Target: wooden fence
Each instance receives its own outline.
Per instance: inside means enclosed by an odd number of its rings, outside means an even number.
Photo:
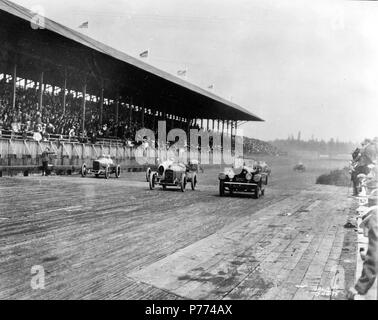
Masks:
[[[55,159],[51,162],[55,165],[64,165],[80,166],[84,162],[89,163],[103,154],[108,154],[122,166],[131,166],[136,164],[134,152],[134,148],[116,145],[94,144],[87,144],[76,142],[61,142],[57,141],[43,142],[25,140],[5,139],[0,137],[0,166],[16,166],[41,165],[41,157],[42,153],[48,147],[56,154]]]

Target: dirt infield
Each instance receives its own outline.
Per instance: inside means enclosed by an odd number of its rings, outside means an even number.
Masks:
[[[19,299],[178,299],[182,298],[231,299],[343,299],[343,288],[354,280],[355,252],[354,231],[343,228],[352,206],[351,199],[347,197],[347,188],[315,185],[316,176],[333,169],[343,167],[344,163],[335,161],[312,161],[305,164],[308,169],[305,173],[293,172],[292,167],[297,159],[271,158],[272,174],[265,196],[257,200],[248,195],[234,195],[230,197],[219,197],[217,180],[218,168],[206,169],[199,177],[198,190],[183,193],[176,189],[160,190],[149,190],[144,173],[125,173],[121,179],[82,178],[78,176],[50,176],[8,177],[0,179],[0,299],[14,298]],[[45,272],[45,289],[32,290],[30,283],[32,277],[31,268],[36,265],[42,266]]]

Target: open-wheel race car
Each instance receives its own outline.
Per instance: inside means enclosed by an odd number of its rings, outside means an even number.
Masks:
[[[295,171],[302,172],[306,171],[306,168],[304,164],[300,162],[301,163],[296,164],[293,169]]]
[[[256,199],[265,194],[265,187],[268,183],[268,177],[270,174],[270,169],[264,161],[260,163],[252,160],[244,160],[242,166],[235,166],[232,168],[225,168],[224,171],[219,174],[219,192],[220,196],[224,196],[227,190],[231,195],[235,192],[251,192]]]
[[[93,160],[92,167],[88,167],[86,163],[83,163],[81,169],[81,173],[82,177],[86,177],[87,175],[94,174],[96,178],[102,175],[107,179],[109,178],[111,174],[115,174],[115,177],[118,178],[120,177],[121,171],[120,165],[115,164],[111,158],[110,155],[102,155],[101,157],[95,160]]]
[[[171,186],[179,187],[182,192],[184,192],[186,188],[187,183],[191,183],[191,189],[195,190],[198,181],[197,177],[198,167],[198,161],[194,160],[190,161],[186,164],[176,161],[168,160],[163,162],[158,166],[157,171],[152,171],[150,168],[146,171],[149,172],[149,176],[148,180],[150,189],[153,190],[157,185],[161,185],[164,190],[168,187]]]

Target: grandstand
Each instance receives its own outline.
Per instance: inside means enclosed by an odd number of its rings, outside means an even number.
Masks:
[[[43,24],[35,25],[35,13],[6,0],[0,0],[0,38],[2,45],[0,49],[0,166],[29,165],[38,165],[40,155],[47,144],[58,154],[57,164],[65,164],[76,165],[105,151],[122,163],[131,153],[136,130],[145,127],[156,130],[158,120],[167,120],[167,131],[173,128],[180,128],[186,131],[193,127],[216,131],[234,136],[237,129],[238,121],[263,121],[262,119],[238,105],[106,45],[44,17],[39,19]]]

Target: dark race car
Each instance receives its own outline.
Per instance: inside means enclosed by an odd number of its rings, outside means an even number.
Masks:
[[[270,173],[270,169],[265,162],[261,163],[252,161],[247,162],[246,160],[241,167],[235,166],[232,168],[225,168],[224,171],[219,174],[219,190],[220,196],[224,196],[227,190],[231,195],[235,192],[251,192],[256,199],[265,194],[265,187],[268,183],[268,177]]]
[[[83,163],[81,169],[81,173],[82,177],[85,177],[90,174],[94,174],[96,178],[102,175],[107,179],[109,178],[111,174],[115,174],[115,177],[118,178],[120,177],[121,171],[120,165],[115,164],[109,155],[102,155],[101,157],[93,161],[92,168],[88,167],[86,163]]]
[[[195,190],[198,180],[197,181],[198,162],[190,161],[187,165],[181,162],[172,161],[168,160],[169,161],[165,161],[159,165],[157,171],[150,171],[148,180],[150,189],[153,190],[157,185],[161,185],[164,190],[170,186],[180,187],[180,189],[183,193],[185,191],[187,183],[191,183],[191,189]]]
[[[295,171],[302,172],[306,171],[306,168],[303,163],[298,163],[298,164],[294,166],[293,170]]]

